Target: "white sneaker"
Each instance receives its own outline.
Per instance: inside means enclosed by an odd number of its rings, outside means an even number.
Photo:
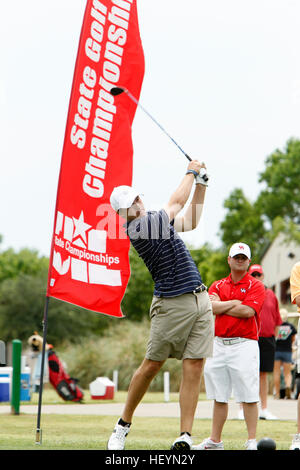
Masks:
[[[246,450],[257,450],[257,443],[256,439],[249,439],[245,444]]]
[[[290,450],[300,450],[300,434],[295,434],[293,438],[291,446],[290,445]]]
[[[178,437],[173,443],[171,447],[171,450],[190,450],[192,447],[193,442],[191,437],[186,433],[184,433],[184,434]]]
[[[192,446],[192,450],[224,450],[224,446],[222,441],[221,441],[218,443],[217,443],[213,441],[209,438],[206,438],[203,442],[197,445]]]
[[[129,426],[122,426],[117,423],[108,441],[107,445],[107,449],[110,450],[124,450],[125,446],[125,439],[130,430]]]
[[[266,420],[277,420],[278,418],[271,413],[271,412],[266,409],[262,409],[259,414],[259,419]]]

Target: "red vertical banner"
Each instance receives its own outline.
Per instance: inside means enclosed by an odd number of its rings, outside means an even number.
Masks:
[[[137,106],[125,95],[116,98],[109,93],[112,87],[121,86],[130,90],[135,96],[139,98],[144,74],[144,56],[139,31],[136,0],[88,0],[85,12],[74,75],[64,141],[57,195],[47,290],[47,295],[94,311],[118,317],[123,316],[120,306],[130,275],[129,252],[129,241],[119,220],[108,202],[114,186],[132,184],[133,150],[131,128]]]

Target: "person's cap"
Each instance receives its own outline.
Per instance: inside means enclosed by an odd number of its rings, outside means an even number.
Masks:
[[[251,275],[256,272],[262,274],[263,274],[263,269],[261,265],[255,264],[253,265],[251,265],[249,269],[249,274]]]
[[[111,194],[110,199],[110,203],[113,208],[116,212],[121,209],[128,209],[133,203],[136,198],[139,194],[135,189],[129,186],[128,186],[122,185],[124,186],[119,186],[114,188]]]
[[[244,243],[236,243],[232,245],[229,252],[229,256],[232,257],[233,257],[239,254],[244,254],[250,261],[251,257],[251,251],[248,245]]]

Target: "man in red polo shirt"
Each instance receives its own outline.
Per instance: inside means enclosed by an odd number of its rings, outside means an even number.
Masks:
[[[247,273],[251,257],[251,252],[249,246],[243,243],[235,243],[229,251],[228,262],[231,272],[229,276],[213,283],[210,288],[209,292],[215,317],[215,333],[213,357],[206,360],[204,373],[207,397],[214,400],[213,420],[211,436],[200,444],[192,448],[196,450],[223,450],[224,446],[221,440],[222,431],[228,415],[228,402],[233,392],[237,402],[242,403],[248,434],[246,445],[246,450],[257,450],[256,431],[258,417],[259,387],[259,351],[258,342],[260,326],[260,313],[265,297],[265,289],[263,284]]]

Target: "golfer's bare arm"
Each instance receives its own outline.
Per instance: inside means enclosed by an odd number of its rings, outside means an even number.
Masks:
[[[205,198],[206,190],[206,186],[200,184],[196,184],[192,200],[187,209],[183,217],[177,216],[174,222],[174,227],[177,232],[185,232],[193,230],[196,228],[200,220],[203,208]]]
[[[184,207],[190,195],[194,182],[194,176],[192,173],[184,176],[184,177],[179,186],[176,190],[172,195],[168,203],[165,208],[165,210],[169,217],[170,221],[174,219],[177,215]],[[201,165],[198,161],[194,160],[189,163],[188,168],[189,169],[199,172],[201,167]]]
[[[175,193],[172,196],[169,202],[167,210],[170,220],[174,219],[174,227],[177,232],[185,232],[190,231],[196,228],[199,222],[202,212],[206,190],[206,186],[199,184],[195,185],[194,193],[191,202],[183,216],[176,216],[184,207],[189,197],[192,188],[191,183],[193,184],[194,176],[191,172],[190,174],[186,175],[182,183]],[[188,169],[197,171],[199,173],[201,168],[206,168],[204,163],[200,163],[196,160],[189,163]],[[183,183],[186,181],[188,186]],[[184,191],[188,187],[188,191]]]

